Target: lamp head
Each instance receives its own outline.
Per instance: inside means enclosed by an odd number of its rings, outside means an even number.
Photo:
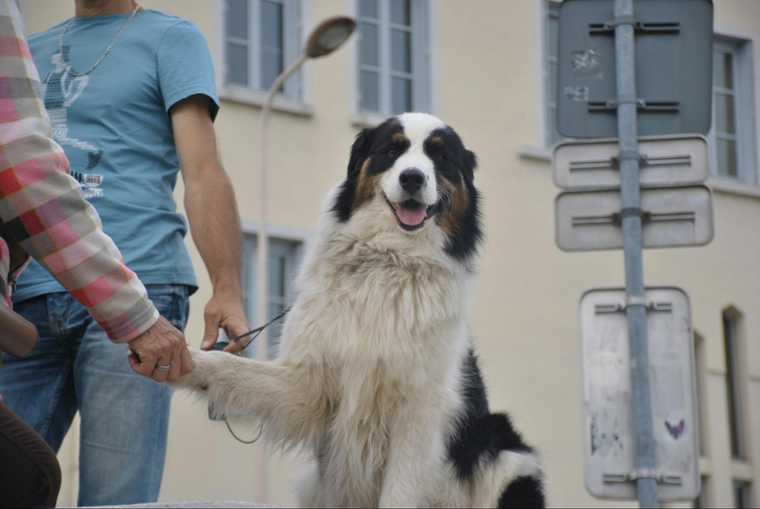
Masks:
[[[329,18],[319,24],[311,33],[305,45],[304,52],[308,58],[317,58],[328,55],[341,46],[350,36],[354,31],[356,27],[356,22],[352,18],[344,16],[338,16]]]

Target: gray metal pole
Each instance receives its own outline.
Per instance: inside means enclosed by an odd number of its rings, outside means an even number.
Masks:
[[[653,432],[649,370],[646,305],[643,268],[640,188],[636,77],[635,69],[634,12],[633,0],[615,0],[615,37],[618,106],[617,115],[619,139],[622,205],[622,227],[623,231],[627,305],[626,309],[630,341],[631,359],[632,409],[635,455],[634,467],[637,474],[636,486],[640,507],[658,507],[656,481],[653,477],[656,470],[655,442]]]

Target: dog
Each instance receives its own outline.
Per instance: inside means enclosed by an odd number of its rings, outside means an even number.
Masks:
[[[215,413],[227,416],[250,415],[262,421],[267,441],[283,448],[303,448],[314,457],[315,470],[300,492],[302,506],[381,507],[543,507],[543,478],[537,455],[522,439],[505,414],[491,414],[467,325],[471,283],[481,234],[479,193],[474,184],[475,157],[452,128],[431,114],[405,113],[359,133],[352,147],[345,181],[331,194],[316,240],[307,254],[297,280],[298,294],[284,322],[279,358],[270,362],[246,359],[221,352],[193,352],[195,368],[178,385],[206,394]]]

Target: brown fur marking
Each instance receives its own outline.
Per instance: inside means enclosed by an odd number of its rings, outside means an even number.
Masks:
[[[372,158],[367,158],[361,168],[357,180],[356,188],[353,205],[353,209],[356,210],[364,204],[372,200],[375,194],[377,185],[378,175],[372,176],[368,176],[368,166]]]
[[[442,177],[439,182],[443,191],[449,195],[449,208],[440,212],[438,219],[438,223],[442,230],[449,236],[453,236],[458,230],[460,219],[464,214],[469,204],[469,194],[460,174],[457,184],[453,183]]]

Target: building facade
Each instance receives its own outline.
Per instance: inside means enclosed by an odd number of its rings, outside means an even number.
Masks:
[[[300,255],[313,233],[325,194],[344,177],[350,144],[358,128],[374,124],[389,114],[407,110],[430,111],[455,127],[480,160],[475,181],[484,194],[485,241],[473,305],[473,330],[493,408],[507,410],[527,440],[541,452],[545,467],[549,503],[555,506],[610,506],[610,502],[593,499],[584,490],[580,359],[577,308],[581,293],[592,287],[623,286],[622,252],[560,253],[554,242],[553,201],[557,191],[552,182],[549,147],[557,141],[553,79],[557,63],[557,3],[547,0],[478,0],[473,2],[432,0],[144,0],[144,6],[191,19],[206,35],[214,59],[222,105],[216,124],[224,164],[235,187],[245,231],[244,283],[251,323],[261,323],[254,315],[258,179],[258,118],[265,90],[282,68],[296,57],[309,29],[328,15],[348,14],[359,18],[359,32],[347,46],[328,58],[311,62],[284,87],[272,119],[269,185],[272,242],[269,310],[273,315],[293,298],[288,287]],[[703,488],[701,499],[683,505],[734,507],[760,505],[760,177],[756,115],[760,108],[760,48],[760,2],[756,0],[722,0],[715,2],[714,123],[710,134],[716,234],[713,243],[702,248],[645,252],[646,284],[682,286],[690,294],[695,335]],[[292,505],[299,460],[234,442],[221,423],[208,421],[205,405],[179,393],[173,400],[168,457],[160,500],[245,500]],[[73,14],[73,1],[20,0],[29,33],[44,29]],[[187,340],[198,345],[203,329],[201,310],[211,291],[200,258],[189,240],[201,287],[192,298]],[[60,505],[76,503],[77,426],[73,427],[60,453],[65,483]],[[254,435],[257,429],[248,422],[232,422],[241,435]],[[277,349],[276,329],[270,343]]]

